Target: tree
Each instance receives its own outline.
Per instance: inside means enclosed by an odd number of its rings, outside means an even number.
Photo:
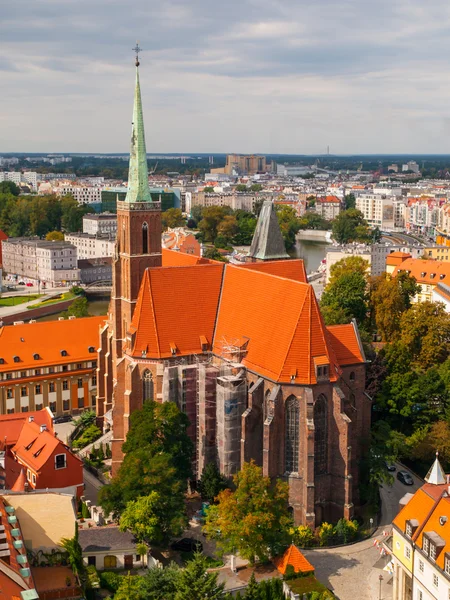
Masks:
[[[383,341],[392,341],[397,338],[400,332],[400,320],[401,316],[411,305],[412,298],[419,292],[420,288],[416,283],[415,279],[409,276],[405,273],[399,273],[395,278],[388,275],[382,275],[372,280],[371,287],[370,301],[377,330],[382,337]]]
[[[278,220],[285,244],[286,250],[290,249],[295,245],[296,235],[300,229],[300,222],[293,207],[286,205],[276,205],[276,209]]]
[[[244,184],[237,184],[235,188],[236,191],[239,192],[244,192],[248,191],[248,189],[246,185]]]
[[[344,200],[345,202],[345,206],[346,210],[350,209],[354,209],[356,205],[356,199],[353,193],[351,193],[346,195],[345,196]]]
[[[329,284],[324,291],[321,301],[321,306],[323,309],[323,317],[327,325],[337,324],[335,315],[339,315],[339,322],[349,323],[353,317],[361,324],[366,318],[368,309],[366,288],[367,286],[366,277],[361,272],[355,271],[350,273],[345,273],[338,278],[333,284]]]
[[[182,211],[178,208],[170,208],[162,213],[162,224],[165,229],[170,228],[180,227],[186,225],[186,220],[183,216]]]
[[[203,190],[204,192],[205,193],[214,193],[214,187],[210,186],[206,186],[206,188],[205,186]]]
[[[219,223],[224,220],[225,216],[232,210],[228,207],[220,206],[211,206],[205,208],[202,212],[202,218],[198,225],[199,229],[202,233],[206,241],[214,242],[217,236]]]
[[[205,258],[222,262],[228,262],[226,258],[222,256],[222,254],[214,247],[206,248],[206,249],[203,254],[204,258]]]
[[[288,528],[291,522],[288,512],[288,484],[277,479],[273,485],[269,477],[263,477],[262,469],[253,462],[243,464],[242,469],[233,478],[236,489],[232,491],[228,489],[218,493],[218,505],[213,505],[208,509],[204,530],[209,537],[215,539],[220,552],[238,552],[245,558],[249,559],[253,563],[255,558],[266,559],[269,554],[277,554],[288,540]]]
[[[71,304],[67,310],[66,313],[67,316],[74,316],[80,318],[89,316],[88,307],[88,301],[86,297],[82,296],[78,296]]]
[[[87,577],[82,555],[82,549],[79,543],[78,527],[78,523],[75,521],[75,532],[73,538],[61,538],[59,545],[62,546],[67,553],[67,561],[75,575],[79,577],[83,588],[85,587]]]
[[[181,535],[187,524],[185,508],[182,504],[176,507],[170,498],[166,498],[157,491],[153,491],[147,496],[142,496],[133,501],[128,502],[125,509],[120,518],[120,531],[130,530],[139,542],[145,541],[150,544],[164,545],[173,537]]]
[[[133,575],[129,573],[121,578],[119,587],[114,596],[114,600],[147,600],[146,592],[143,586],[143,578],[139,576]]]
[[[204,467],[200,481],[200,492],[203,499],[212,503],[219,493],[228,487],[228,483],[224,476],[220,472],[215,462],[211,462]]]
[[[306,211],[303,216],[299,220],[299,225],[300,229],[328,230],[330,229],[331,223],[315,212],[311,211]]]
[[[450,464],[450,426],[447,421],[441,420],[429,425],[425,426],[416,430],[412,436],[408,440],[408,444],[411,450],[411,454],[412,458],[423,462],[431,464],[435,456],[435,452],[439,452],[439,459],[443,462],[443,466],[448,467]]]
[[[141,582],[142,588],[146,593],[146,599],[151,600],[174,600],[177,589],[177,585],[180,573],[180,568],[173,561],[166,567],[161,569],[156,567],[149,569],[146,575],[143,577]]]
[[[360,256],[351,255],[336,262],[330,268],[330,277],[328,285],[334,285],[343,275],[347,275],[356,272],[361,274],[367,281],[369,276],[370,268],[369,262]]]
[[[250,190],[253,192],[258,192],[262,191],[263,187],[261,184],[257,183],[250,185]]]
[[[225,583],[217,584],[218,572],[208,572],[206,558],[202,553],[195,553],[193,558],[180,573],[177,584],[177,591],[175,596],[175,600],[222,600],[224,587]]]
[[[256,580],[254,572],[253,571],[248,584],[248,585],[245,590],[244,599],[245,600],[258,600],[260,599],[259,588],[258,584]]]
[[[61,198],[61,225],[65,232],[74,232],[81,231],[82,227],[82,219],[84,215],[88,213],[90,209],[85,205],[79,205],[77,201],[70,195],[68,195]]]
[[[190,215],[197,225],[200,221],[202,217],[202,213],[204,209],[204,207],[199,205],[195,205],[191,207],[191,210]]]
[[[64,239],[64,235],[62,232],[58,231],[51,231],[46,234],[45,239],[48,241],[63,241]]]
[[[219,235],[223,236],[227,241],[231,240],[238,230],[238,225],[236,217],[232,215],[226,215],[223,219],[218,225],[217,230]]]
[[[0,194],[10,194],[14,196],[19,196],[20,192],[20,189],[14,182],[10,181],[4,181],[0,182]]]
[[[345,244],[354,241],[360,241],[365,242],[370,241],[370,231],[362,213],[354,208],[350,208],[350,209],[343,211],[334,219],[332,227],[332,234],[334,239],[341,244]]]

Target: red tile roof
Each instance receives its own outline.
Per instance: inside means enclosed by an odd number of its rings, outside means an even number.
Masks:
[[[355,328],[353,324],[348,324],[346,325],[337,325],[327,327],[329,337],[339,365],[349,365],[364,362],[365,360],[359,342]]]
[[[24,423],[31,418],[38,425],[46,425],[47,429],[52,432],[53,430],[53,421],[52,414],[48,408],[41,409],[42,410],[25,413],[15,413],[3,415],[0,415],[0,441],[2,445],[6,438],[6,442],[7,446],[11,446],[17,443]]]
[[[290,260],[283,260],[262,262],[250,263],[245,263],[241,265],[235,265],[248,269],[265,272],[271,274],[305,283],[307,283],[307,277],[303,259],[292,259]]]
[[[418,283],[423,283],[431,285],[436,285],[441,282],[446,283],[450,282],[450,263],[443,261],[418,259],[408,258],[399,265],[396,268],[393,273],[394,276],[401,272],[407,272],[410,276],[415,278]]]
[[[223,262],[187,267],[157,268],[147,269],[142,280],[140,292],[130,329],[135,336],[132,354],[141,356],[144,351],[148,358],[161,358],[173,356],[171,347],[176,348],[176,354],[185,355],[203,352],[200,336],[205,336],[211,346],[212,342],[224,266]]]
[[[175,266],[191,266],[199,264],[208,264],[217,263],[217,261],[213,261],[209,259],[190,254],[185,253],[163,248],[162,251],[162,264],[164,267]]]
[[[309,573],[314,572],[314,568],[295,545],[292,544],[285,552],[283,556],[275,558],[273,562],[280,573],[285,574],[286,570],[289,565],[293,567],[295,573]]]
[[[0,357],[4,359],[4,364],[0,364],[0,372],[15,370],[35,369],[67,362],[79,362],[89,360],[96,360],[96,353],[99,343],[99,327],[105,323],[105,317],[89,317],[70,320],[39,322],[5,326],[0,329]],[[61,357],[61,350],[67,350],[67,357]],[[95,353],[89,353],[89,347],[94,347]],[[36,361],[33,357],[34,353],[40,357]],[[18,362],[14,362],[14,356],[20,357]],[[67,340],[67,349],[65,345]]]

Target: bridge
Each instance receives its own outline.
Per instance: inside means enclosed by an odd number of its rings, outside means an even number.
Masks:
[[[86,293],[90,295],[97,294],[110,294],[112,287],[112,280],[100,280],[91,283],[87,285],[82,286]]]

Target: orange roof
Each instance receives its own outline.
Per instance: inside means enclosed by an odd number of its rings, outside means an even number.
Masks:
[[[289,565],[293,567],[295,573],[307,573],[314,572],[314,568],[295,545],[292,544],[285,552],[283,556],[274,559],[274,563],[280,573],[285,574],[286,570]]]
[[[49,459],[55,450],[60,446],[61,452],[66,452],[67,448],[54,434],[46,430],[41,431],[40,426],[33,422],[25,422],[16,445],[12,448],[12,452],[17,458],[38,473]]]
[[[332,348],[328,345],[325,329],[314,293],[310,285],[260,272],[230,265],[226,266],[213,349],[215,353],[223,356],[227,354],[227,347],[234,344],[234,340],[244,338],[248,340],[245,357],[241,360],[249,369],[276,381],[307,384],[316,383],[314,358],[327,355],[329,359],[331,381],[337,380],[336,361]]]
[[[258,271],[262,271],[273,275],[305,283],[307,283],[307,277],[304,265],[304,261],[300,259],[292,259],[290,260],[283,260],[262,262],[250,263],[245,263],[241,265],[235,265],[237,266]]]
[[[405,260],[409,258],[411,258],[411,254],[398,251],[390,254],[386,257],[386,265],[394,266],[398,266],[399,265]]]
[[[423,488],[423,487],[416,491],[413,497],[402,509],[393,520],[393,525],[397,527],[401,531],[405,534],[406,521],[413,519],[415,519],[419,522],[419,526],[422,525],[430,511],[435,503],[435,499],[430,495],[426,493]],[[437,488],[442,486],[431,486]]]
[[[89,360],[96,360],[96,353],[99,343],[99,328],[105,321],[105,317],[89,317],[70,320],[42,322],[3,326],[0,330],[0,357],[5,361],[0,366],[0,372],[15,370],[35,369],[47,366],[70,362],[79,362]],[[61,357],[61,350],[67,350],[67,357]],[[89,353],[89,347],[93,347],[95,352]],[[14,356],[19,357],[19,362],[14,362]],[[37,360],[33,358],[35,354],[39,356]]]
[[[31,419],[38,425],[45,425],[49,431],[53,431],[53,421],[52,414],[47,407],[41,410],[24,413],[15,413],[3,415],[0,415],[0,440],[2,444],[6,438],[6,444],[9,446],[16,444],[19,438],[24,423]]]
[[[333,348],[339,365],[349,365],[357,363],[365,362],[365,358],[362,351],[356,330],[353,324],[342,325],[328,326],[327,329],[330,339]]]
[[[162,267],[181,266],[189,266],[201,264],[216,264],[220,261],[215,261],[205,258],[185,253],[164,248],[162,248]]]
[[[224,263],[215,263],[188,267],[154,268],[145,271],[130,330],[135,336],[132,353],[141,356],[144,351],[148,358],[158,358],[169,357],[173,355],[171,348],[175,348],[175,353],[184,355],[203,352],[200,336],[205,336],[211,346],[218,306]]]
[[[317,202],[322,203],[340,203],[341,202],[339,198],[335,196],[331,195],[332,196],[321,197],[317,197]]]
[[[405,260],[394,270],[393,275],[397,275],[397,273],[406,271],[410,276],[415,278],[418,283],[423,283],[435,285],[441,282],[445,283],[450,282],[450,264],[444,261],[417,259],[410,258]]]
[[[441,517],[449,514],[450,506],[450,498],[447,496],[437,500],[431,512],[431,513],[425,521],[416,540],[415,541],[418,547],[422,549],[423,545],[423,535],[432,534],[436,534],[443,540],[444,544],[442,548],[438,551],[435,562],[444,571],[444,558],[446,553],[450,551],[450,521],[447,519],[441,523]],[[440,492],[443,494],[446,488],[444,485],[444,491]]]

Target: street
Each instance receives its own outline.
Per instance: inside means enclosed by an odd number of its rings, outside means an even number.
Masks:
[[[380,556],[380,552],[374,545],[374,540],[383,540],[383,531],[390,531],[390,524],[398,512],[400,499],[407,493],[414,493],[424,482],[412,474],[414,481],[414,486],[406,486],[396,479],[396,473],[393,473],[395,479],[392,486],[383,486],[380,491],[382,504],[382,512],[379,526],[375,535],[368,539],[349,546],[324,550],[318,549],[304,550],[303,553],[316,569],[316,575],[319,580],[333,591],[340,600],[390,600],[392,596],[392,576],[386,571],[382,571],[389,559]],[[380,589],[379,574],[383,577],[381,584],[381,599],[379,593]],[[397,470],[409,470],[402,466],[397,465]]]

